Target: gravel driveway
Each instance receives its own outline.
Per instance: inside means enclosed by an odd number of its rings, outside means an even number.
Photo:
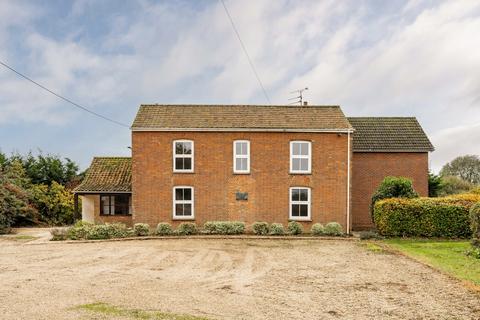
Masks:
[[[202,316],[214,319],[480,319],[480,297],[469,292],[456,282],[420,264],[400,256],[370,252],[353,241],[301,240],[296,241],[274,240],[211,240],[201,239],[132,241],[92,243],[56,243],[32,244],[3,239],[0,243],[0,317],[6,319],[114,319],[102,315],[76,309],[81,304],[103,302],[122,307]]]

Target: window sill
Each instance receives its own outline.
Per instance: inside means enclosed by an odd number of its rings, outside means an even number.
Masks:
[[[289,218],[288,222],[289,221],[304,222],[311,222],[313,221],[309,218],[305,218],[307,219],[303,218],[304,219],[300,218]]]
[[[99,216],[104,217],[117,217],[115,216],[119,217],[117,216],[128,217],[132,217],[132,214],[113,214],[115,215],[107,214],[99,214]]]
[[[309,172],[294,172],[290,171],[289,174],[292,175],[310,175],[313,173]]]
[[[196,172],[192,171],[173,171],[173,173],[184,174],[193,174]]]
[[[233,172],[234,175],[250,175],[250,172]]]
[[[177,220],[179,221],[184,220],[188,221],[189,220],[191,221],[196,219],[193,217],[173,217],[172,220]]]

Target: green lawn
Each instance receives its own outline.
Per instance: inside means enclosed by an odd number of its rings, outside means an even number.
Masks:
[[[189,315],[175,314],[149,310],[129,309],[101,302],[86,304],[76,307],[76,309],[83,310],[94,313],[101,314],[109,318],[116,318],[120,317],[124,318],[140,320],[209,320],[206,318]]]
[[[465,253],[470,247],[469,241],[438,240],[416,239],[388,239],[384,241],[391,247],[404,253],[405,254],[457,278],[471,282],[479,289],[480,287],[480,259],[466,256]]]

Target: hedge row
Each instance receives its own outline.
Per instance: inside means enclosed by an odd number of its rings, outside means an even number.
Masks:
[[[416,198],[412,199],[394,198],[382,200],[377,202],[374,207],[374,213],[375,223],[379,233],[386,236],[410,236],[433,237],[467,238],[471,237],[469,212],[471,207],[480,200],[480,194],[462,194],[440,198]]]
[[[51,231],[54,240],[106,239],[153,235],[160,236],[176,235],[211,234],[236,235],[245,233],[245,223],[237,221],[210,221],[205,223],[202,230],[198,229],[195,223],[191,222],[182,222],[175,231],[169,223],[159,223],[155,230],[150,230],[149,224],[137,223],[130,229],[123,223],[101,224],[97,225],[90,223],[81,221],[69,228],[56,228]],[[273,223],[270,225],[265,222],[255,222],[252,226],[253,233],[257,235],[286,235],[284,234],[298,235],[303,233],[303,228],[300,223],[293,221],[287,225],[286,231],[281,223]],[[317,236],[321,235],[338,236],[343,235],[342,226],[334,221],[324,226],[318,223],[314,224],[311,229],[312,235]]]

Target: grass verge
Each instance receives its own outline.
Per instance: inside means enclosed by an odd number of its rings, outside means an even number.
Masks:
[[[180,314],[168,313],[157,311],[151,311],[136,309],[128,309],[101,302],[86,304],[78,306],[76,309],[82,310],[104,315],[110,317],[123,317],[132,319],[153,320],[208,320],[208,318],[201,317],[189,315]]]
[[[465,281],[473,285],[473,289],[480,290],[480,259],[476,259],[465,255],[465,253],[470,247],[469,241],[441,240],[419,239],[388,239],[383,241],[390,247],[402,253],[458,279]]]

